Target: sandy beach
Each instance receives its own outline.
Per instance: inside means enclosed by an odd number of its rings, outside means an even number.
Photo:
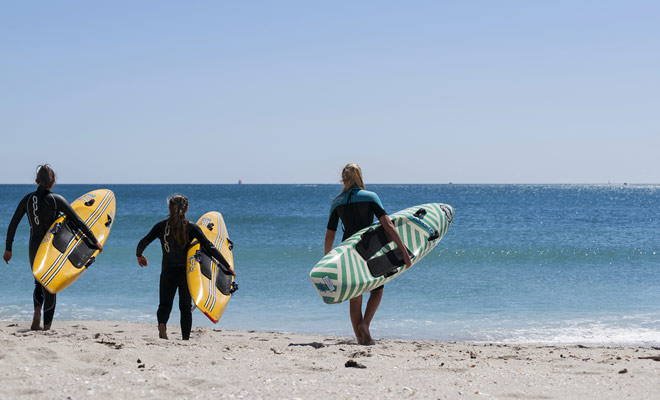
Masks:
[[[588,399],[655,398],[660,380],[660,362],[645,357],[660,357],[660,350],[651,348],[463,343],[412,340],[380,339],[375,346],[358,346],[352,338],[283,333],[194,328],[190,342],[181,341],[177,326],[169,326],[170,341],[158,339],[155,324],[102,321],[56,322],[49,332],[29,331],[29,322],[0,322],[0,399],[81,399],[94,398],[113,399],[208,398],[285,399],[413,398],[433,399],[491,398],[496,399]]]

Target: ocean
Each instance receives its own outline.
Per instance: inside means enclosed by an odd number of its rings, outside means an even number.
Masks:
[[[453,224],[434,250],[405,274],[386,285],[384,298],[371,326],[374,338],[434,339],[451,341],[660,345],[660,185],[446,185],[367,185],[367,189],[377,192],[389,213],[426,202],[443,202],[456,208]],[[330,204],[341,189],[340,185],[242,185],[58,185],[53,189],[71,202],[90,189],[108,188],[116,192],[117,218],[102,255],[75,284],[58,294],[54,328],[59,320],[110,320],[152,322],[155,327],[161,254],[157,240],[144,251],[151,265],[141,269],[136,262],[135,246],[156,222],[167,217],[167,197],[177,193],[189,196],[188,218],[194,222],[204,213],[215,209],[223,214],[232,240],[239,288],[216,326],[197,310],[193,315],[193,325],[218,328],[352,336],[347,304],[325,305],[308,279],[309,271],[323,255],[323,243]],[[28,223],[24,217],[16,235],[11,263],[0,267],[0,320],[31,320],[33,280],[28,263]],[[0,234],[4,243],[6,230],[17,203],[35,185],[0,185]],[[169,324],[178,324],[177,300]]]

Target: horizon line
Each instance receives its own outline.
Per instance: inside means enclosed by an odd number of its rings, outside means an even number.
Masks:
[[[500,182],[450,182],[440,183],[394,183],[370,182],[364,186],[375,185],[604,185],[608,186],[617,185],[660,185],[660,183],[636,182],[555,182],[510,182],[506,183]],[[244,183],[208,183],[198,182],[192,183],[188,182],[160,183],[120,183],[104,182],[100,183],[88,182],[65,182],[63,183],[56,183],[56,186],[63,185],[225,185],[229,186],[256,185],[332,185],[341,186],[341,183],[317,183],[303,182],[281,183],[266,183],[262,182]],[[36,186],[36,183],[0,183],[0,185],[9,185]]]

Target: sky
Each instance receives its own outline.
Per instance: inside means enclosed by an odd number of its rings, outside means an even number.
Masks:
[[[237,183],[338,183],[342,167],[351,161],[361,165],[366,183],[660,183],[660,1],[491,1],[175,1],[3,1],[0,15],[0,183],[33,183],[36,165],[50,162],[61,183]]]

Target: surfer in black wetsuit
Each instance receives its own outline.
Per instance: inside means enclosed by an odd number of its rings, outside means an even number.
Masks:
[[[137,246],[136,253],[138,264],[143,267],[149,265],[146,257],[142,254],[145,248],[156,238],[160,239],[162,252],[163,252],[159,291],[159,303],[157,314],[159,337],[167,340],[166,326],[177,289],[179,293],[179,303],[181,330],[183,340],[188,340],[190,335],[192,322],[191,296],[188,288],[186,275],[187,251],[193,238],[197,239],[202,247],[229,273],[235,276],[233,269],[214,245],[203,233],[199,226],[188,221],[185,215],[188,209],[188,201],[186,197],[181,195],[175,195],[169,201],[169,215],[168,219],[158,222],[145,237],[140,240]]]
[[[339,219],[341,219],[344,229],[342,242],[360,230],[372,224],[374,216],[378,218],[389,238],[393,240],[400,249],[404,249],[405,247],[391,220],[383,208],[379,197],[373,192],[366,191],[364,186],[361,169],[357,164],[352,163],[345,166],[342,172],[342,179],[344,186],[342,193],[333,201],[327,226],[324,249],[326,254],[332,250]],[[370,324],[380,304],[383,293],[383,285],[371,291],[364,314],[362,312],[362,294],[350,300],[350,317],[358,344],[367,345],[374,344],[369,331]],[[408,269],[412,263],[407,251],[402,251],[403,260]]]
[[[32,266],[39,247],[48,230],[62,212],[100,250],[104,249],[87,226],[71,207],[69,203],[61,196],[50,192],[55,184],[55,173],[49,165],[45,164],[38,167],[36,182],[38,186],[37,190],[24,196],[19,203],[7,230],[6,247],[3,258],[7,264],[12,256],[12,245],[17,227],[24,214],[28,214],[28,221],[30,225],[29,256],[30,267]],[[31,330],[39,330],[42,310],[43,309],[44,324],[43,329],[50,330],[55,310],[56,300],[56,295],[49,293],[35,278],[35,288],[33,293],[34,313]]]

